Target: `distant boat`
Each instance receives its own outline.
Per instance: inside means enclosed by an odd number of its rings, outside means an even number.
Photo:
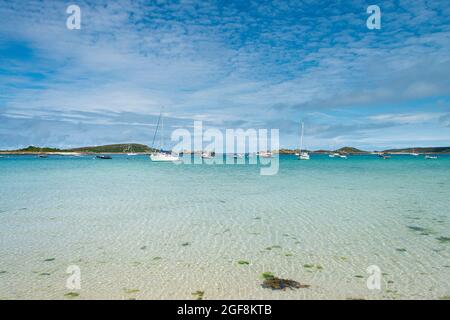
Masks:
[[[129,145],[128,149],[126,150],[128,151],[127,156],[134,156],[138,155],[137,153],[133,152],[133,148],[132,145]]]
[[[425,159],[437,159],[438,157],[437,156],[427,155],[426,154]]]
[[[412,151],[413,152],[409,154],[412,156],[416,156],[415,157],[419,156],[419,153],[416,153],[414,148]]]
[[[272,157],[272,153],[267,151],[261,151],[258,153],[259,157],[266,158],[270,158]]]
[[[385,159],[390,159],[391,157],[391,156],[384,154],[378,154],[378,157]]]
[[[330,159],[331,158],[335,158],[335,157],[347,159],[348,158],[347,155],[335,152],[336,153],[329,154]]]
[[[304,127],[304,124],[302,121],[301,128],[301,134],[300,145],[298,159],[301,160],[310,160],[310,155],[305,151],[302,152],[303,146]]]
[[[180,160],[180,158],[169,153],[161,152],[157,152],[152,154],[151,153],[150,157],[153,162],[175,162]]]
[[[244,158],[244,155],[242,154],[234,154],[233,158],[236,159],[240,159]]]
[[[108,159],[112,159],[112,157],[108,155],[97,155],[96,158],[99,159],[103,159],[107,160]]]
[[[40,148],[40,155],[39,153],[37,157],[40,158],[48,158],[48,155],[44,153],[43,152],[43,148]]]
[[[159,127],[159,126],[161,122],[160,139],[160,147],[159,152],[155,152],[150,155],[150,159],[154,162],[173,162],[180,161],[179,157],[170,153],[166,152],[163,151],[164,139],[163,141],[164,136],[163,129],[164,129],[163,122],[162,109],[161,111],[158,120],[156,129],[154,135],[152,145],[152,149],[154,144],[154,143]]]
[[[203,152],[201,156],[203,160],[204,159],[212,159],[213,157],[211,153],[209,152]]]

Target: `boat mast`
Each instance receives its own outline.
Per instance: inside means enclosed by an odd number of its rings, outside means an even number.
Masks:
[[[163,117],[161,113],[161,128],[160,145],[160,151],[163,152],[163,146],[164,140],[163,142],[164,130],[164,126]]]
[[[157,124],[153,138],[152,143],[152,149],[154,149],[154,145],[156,136],[158,131],[161,120],[162,114],[162,109],[158,118]]]
[[[302,121],[301,126],[301,133],[300,144],[300,148],[299,152],[300,154],[303,148],[303,142],[304,128],[304,124]]]

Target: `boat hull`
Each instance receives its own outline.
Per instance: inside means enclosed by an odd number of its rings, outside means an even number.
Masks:
[[[164,154],[160,153],[162,154],[154,154],[150,155],[150,159],[154,162],[173,162],[180,161],[180,159],[178,156],[174,156],[170,154]]]

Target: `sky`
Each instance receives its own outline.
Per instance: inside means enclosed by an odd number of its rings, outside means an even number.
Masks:
[[[193,120],[202,120],[205,128],[280,129],[280,147],[298,148],[300,121],[305,122],[305,147],[312,149],[335,149],[346,145],[368,150],[415,146],[450,146],[450,5],[448,0],[386,1],[291,1],[287,0],[161,1],[120,0],[116,1],[12,1],[0,0],[0,149],[14,149],[32,145],[62,148],[130,142],[151,144],[158,115],[164,105],[167,140],[172,129],[193,127]],[[69,30],[66,26],[67,8],[72,3],[81,8],[81,30]],[[374,4],[381,8],[381,29],[369,30],[366,25],[368,6]]]

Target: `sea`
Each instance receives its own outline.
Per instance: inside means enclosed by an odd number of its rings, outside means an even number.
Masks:
[[[396,299],[450,299],[450,156],[442,155],[435,159],[426,159],[422,156],[396,155],[389,159],[382,159],[374,155],[354,155],[344,159],[312,154],[310,161],[298,161],[294,155],[280,155],[278,173],[271,175],[261,175],[260,164],[190,164],[154,163],[146,156],[113,155],[111,160],[96,159],[91,155],[77,157],[52,155],[47,158],[8,155],[0,158],[0,299]],[[275,288],[265,285],[264,274],[280,279],[295,281],[304,286]]]

